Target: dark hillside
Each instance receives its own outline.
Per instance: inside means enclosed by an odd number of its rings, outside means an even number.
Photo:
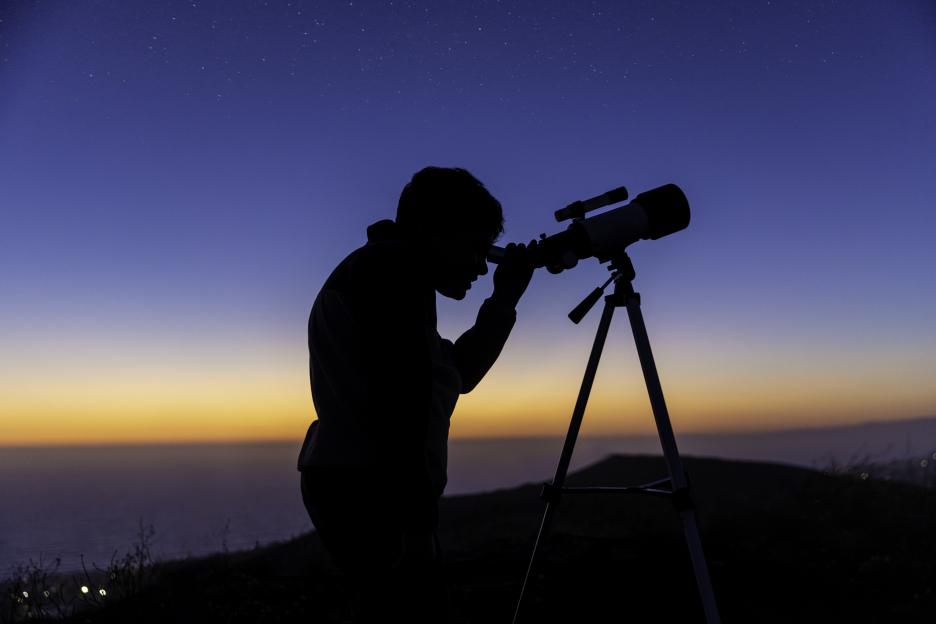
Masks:
[[[724,622],[882,622],[931,621],[936,610],[936,539],[936,491],[906,484],[834,476],[784,465],[686,458],[700,511],[702,536]],[[563,501],[525,609],[526,622],[632,621],[702,621],[700,609],[679,520],[666,500],[625,496],[566,497]],[[252,551],[162,564],[152,584],[135,597],[72,619],[76,622],[340,622],[348,596],[313,532],[295,540]],[[538,485],[530,484],[516,488],[443,499],[440,538],[447,555],[453,622],[509,623],[542,510]],[[666,473],[661,457],[614,456],[573,474],[569,485],[627,485],[652,480]]]

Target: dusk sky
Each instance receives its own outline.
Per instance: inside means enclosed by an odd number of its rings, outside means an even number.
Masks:
[[[425,165],[465,167],[482,180],[505,207],[507,243],[561,230],[551,213],[569,203],[626,184],[632,195],[672,181],[686,191],[693,219],[686,231],[631,247],[643,309],[677,435],[681,432],[757,430],[936,415],[936,214],[936,4],[930,1],[538,2],[0,1],[0,444],[301,439],[314,416],[309,388],[306,320],[314,297],[336,263],[365,241],[366,225],[393,216],[401,188]],[[599,316],[598,307],[577,327],[565,316],[608,272],[592,259],[563,274],[536,273],[502,357],[474,392],[462,397],[453,417],[452,437],[564,435]],[[653,423],[625,313],[617,313],[582,434],[650,432]],[[490,273],[459,303],[439,297],[439,333],[452,339],[469,326],[492,286]]]

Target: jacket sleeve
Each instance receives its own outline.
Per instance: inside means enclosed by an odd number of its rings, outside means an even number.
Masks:
[[[480,381],[498,358],[516,320],[516,310],[503,305],[488,297],[480,307],[475,324],[458,338],[453,346],[453,358],[462,378],[462,395],[470,392]]]
[[[363,370],[366,391],[364,423],[377,451],[382,472],[374,486],[392,488],[400,503],[397,509],[385,511],[397,514],[404,531],[416,533],[431,532],[437,525],[437,498],[434,494],[428,466],[427,443],[432,394],[430,334],[434,296],[431,286],[421,281],[413,268],[418,265],[399,248],[383,246],[358,261],[352,278],[356,312],[361,333]]]

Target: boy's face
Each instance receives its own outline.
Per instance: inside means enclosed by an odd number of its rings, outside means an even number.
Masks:
[[[436,290],[444,296],[458,300],[464,299],[473,282],[480,276],[488,273],[486,256],[491,243],[491,237],[485,233],[474,232],[443,236],[430,236],[433,283]]]

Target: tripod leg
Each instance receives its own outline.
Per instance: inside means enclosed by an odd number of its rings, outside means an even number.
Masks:
[[[689,495],[688,482],[681,462],[658,374],[653,357],[647,332],[640,307],[639,295],[630,288],[626,294],[626,305],[659,436],[675,495],[679,497],[675,500],[683,525],[692,563],[706,618],[708,624],[720,624],[720,619],[698,529],[696,515]]]
[[[553,507],[551,503],[547,502],[543,517],[536,538],[531,556],[521,588],[512,622],[514,624],[518,624],[519,620],[521,605],[529,582],[531,577],[535,559],[540,547],[540,545],[545,536],[548,526],[551,522],[553,513]]]
[[[518,624],[521,604],[530,579],[535,559],[553,517],[554,507],[558,503],[559,488],[563,487],[588,400],[611,322],[615,306],[607,297],[586,368],[554,479],[552,485],[554,496],[553,500],[548,499],[518,600],[512,624]]]

